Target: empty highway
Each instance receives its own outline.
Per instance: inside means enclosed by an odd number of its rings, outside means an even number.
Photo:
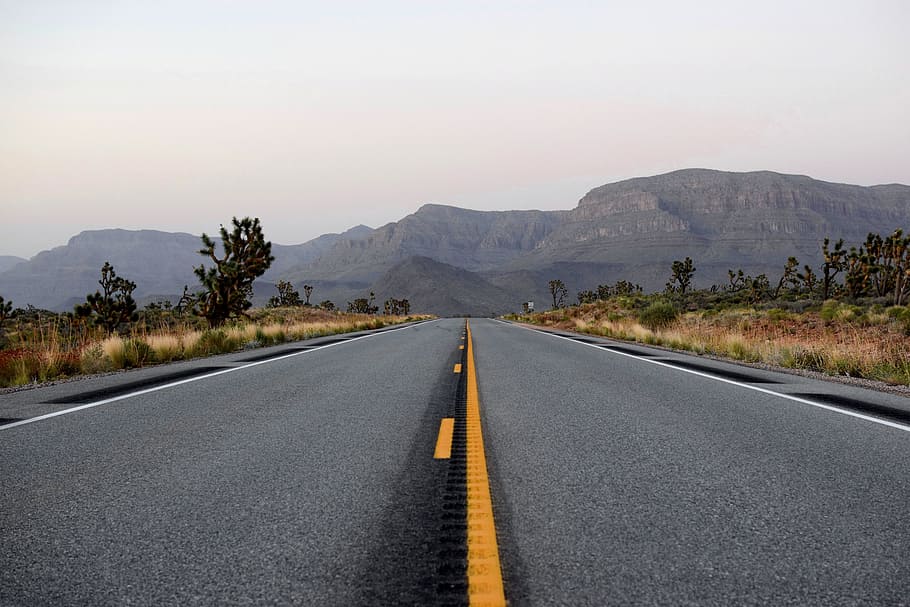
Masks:
[[[488,319],[443,319],[397,328],[278,346],[0,395],[0,605],[468,605],[690,605],[910,605],[910,399],[628,344],[537,330]]]

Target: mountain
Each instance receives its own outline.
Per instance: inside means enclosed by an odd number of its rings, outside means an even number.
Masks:
[[[272,250],[275,260],[263,276],[263,280],[272,280],[276,281],[296,269],[318,258],[329,250],[338,240],[345,240],[356,241],[369,236],[374,230],[364,225],[359,225],[339,234],[333,233],[325,234],[299,245],[283,245],[273,244]]]
[[[58,311],[68,310],[99,288],[100,269],[105,261],[110,261],[118,274],[138,284],[134,296],[141,305],[160,298],[177,302],[185,284],[194,289],[199,285],[192,269],[205,261],[198,252],[201,247],[200,236],[151,230],[106,229],[82,232],[70,239],[67,245],[42,252],[0,273],[0,295],[22,308],[27,304]],[[327,234],[302,244],[289,246],[273,244],[273,254],[276,258],[271,268],[255,286],[255,303],[262,304],[275,293],[274,284],[286,271],[317,258],[341,238],[355,240],[371,233],[372,229],[365,226],[358,226],[341,234]]]
[[[432,310],[435,314],[450,316],[455,315],[494,316],[513,311],[513,307],[509,303],[512,298],[510,293],[492,284],[479,275],[468,270],[420,256],[413,256],[393,266],[371,287],[380,306],[387,298],[408,299],[413,311]]]
[[[27,261],[26,259],[14,256],[8,256],[0,255],[0,273],[1,273],[11,268],[19,263]]]
[[[399,221],[379,228],[368,237],[352,243],[341,238],[330,250],[297,273],[297,277],[319,277],[330,290],[334,280],[364,289],[397,264],[413,256],[423,256],[477,273],[480,278],[509,295],[509,309],[517,309],[523,300],[547,301],[547,281],[562,278],[571,292],[622,279],[642,284],[648,290],[660,289],[668,279],[671,261],[689,256],[696,262],[696,284],[705,287],[726,281],[727,270],[741,268],[752,274],[778,275],[789,255],[816,266],[821,260],[820,246],[825,237],[842,238],[856,245],[871,231],[885,234],[910,224],[910,187],[897,184],[868,187],[824,182],[807,177],[769,172],[733,173],[702,169],[688,169],[657,176],[632,179],[598,187],[587,193],[571,211],[528,211],[483,212],[429,204]]]
[[[599,187],[586,194],[558,227],[544,239],[531,255],[519,260],[517,268],[539,268],[551,263],[591,263],[604,265],[604,273],[618,277],[622,273],[649,288],[660,288],[672,260],[690,256],[696,261],[698,283],[704,286],[724,279],[727,269],[741,267],[753,273],[778,273],[789,255],[797,256],[801,261],[816,264],[821,260],[820,247],[824,237],[843,238],[850,244],[864,240],[868,232],[889,233],[896,228],[910,226],[910,187],[899,185],[865,187],[816,181],[808,177],[767,172],[732,173],[692,168],[653,177],[633,179]]]
[[[413,256],[425,256],[444,263],[474,271],[499,267],[529,252],[558,225],[565,212],[523,211],[485,212],[428,203],[398,222],[388,224],[357,240],[342,238],[311,264],[298,270],[301,274],[318,279],[368,283],[399,262]]]
[[[520,308],[522,301],[535,300],[539,307],[548,301],[547,282],[557,277],[565,282],[572,298],[577,291],[622,279],[640,283],[647,290],[661,289],[669,277],[672,261],[689,256],[695,261],[697,288],[725,282],[727,270],[741,268],[751,275],[766,273],[773,281],[790,255],[817,267],[823,238],[844,238],[848,246],[861,243],[869,231],[887,235],[897,228],[910,228],[910,186],[896,184],[867,187],[818,181],[805,176],[767,172],[734,173],[702,169],[689,169],[612,183],[590,190],[571,211],[479,211],[435,204],[424,205],[412,214],[374,230],[361,226],[340,234],[325,235],[298,246],[273,245],[276,262],[256,285],[255,303],[264,303],[279,279],[289,280],[300,290],[305,283],[314,286],[313,302],[330,299],[341,307],[356,297],[367,297],[372,289],[380,297],[409,298],[415,311],[483,314]],[[79,234],[67,244],[0,273],[0,294],[16,303],[64,309],[96,287],[99,267],[109,259],[121,274],[139,283],[138,298],[160,295],[176,296],[185,284],[196,284],[191,267],[200,263],[198,238],[185,234],[109,230]],[[155,264],[146,263],[153,251]]]

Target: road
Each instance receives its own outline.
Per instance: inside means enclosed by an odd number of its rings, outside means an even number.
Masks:
[[[0,395],[0,605],[254,605],[495,604],[497,578],[510,605],[788,605],[910,605],[910,402],[906,398],[604,340],[575,340],[493,320],[472,319],[468,336],[461,319],[444,319],[386,331],[294,344]],[[437,459],[447,417],[452,431],[451,453]]]

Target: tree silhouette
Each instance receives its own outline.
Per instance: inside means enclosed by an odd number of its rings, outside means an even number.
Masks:
[[[565,306],[565,299],[568,293],[568,291],[562,280],[559,279],[549,280],[548,286],[552,297],[553,305],[554,310]]]
[[[137,319],[136,304],[132,297],[132,293],[136,288],[136,284],[122,277],[117,276],[113,266],[106,261],[101,270],[101,277],[99,284],[103,290],[88,295],[85,303],[76,305],[74,311],[75,317],[86,318],[93,317],[95,324],[104,327],[108,334],[113,333],[120,325]]]
[[[198,253],[209,258],[214,264],[210,269],[202,265],[193,269],[204,289],[198,296],[199,310],[212,327],[220,326],[229,318],[243,315],[251,306],[252,287],[253,281],[267,270],[274,258],[271,254],[271,243],[265,240],[259,220],[246,217],[240,221],[235,216],[232,220],[233,229],[230,233],[222,224],[220,232],[224,252],[221,258],[215,254],[216,243],[205,234],[201,236],[204,246]]]
[[[685,296],[691,285],[693,276],[696,270],[694,266],[693,261],[690,257],[686,257],[684,261],[674,260],[671,267],[671,279],[666,285],[666,291],[669,293],[676,293],[683,297]]]

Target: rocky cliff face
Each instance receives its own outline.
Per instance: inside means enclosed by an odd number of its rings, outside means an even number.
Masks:
[[[540,246],[538,258],[566,261],[616,262],[634,267],[666,262],[688,255],[697,261],[734,267],[743,265],[775,268],[791,254],[817,263],[821,241],[827,236],[858,242],[870,231],[887,233],[910,222],[910,187],[897,185],[865,187],[817,181],[803,176],[785,175],[769,172],[735,173],[695,169],[604,185],[589,192]]]
[[[319,279],[339,279],[369,282],[383,273],[392,265],[411,257],[428,257],[440,262],[475,271],[496,267],[534,249],[560,222],[564,212],[523,211],[493,212],[476,211],[441,205],[424,205],[416,212],[399,221],[379,228],[367,237],[358,240],[342,239],[311,265],[299,270],[301,276],[308,274]]]

